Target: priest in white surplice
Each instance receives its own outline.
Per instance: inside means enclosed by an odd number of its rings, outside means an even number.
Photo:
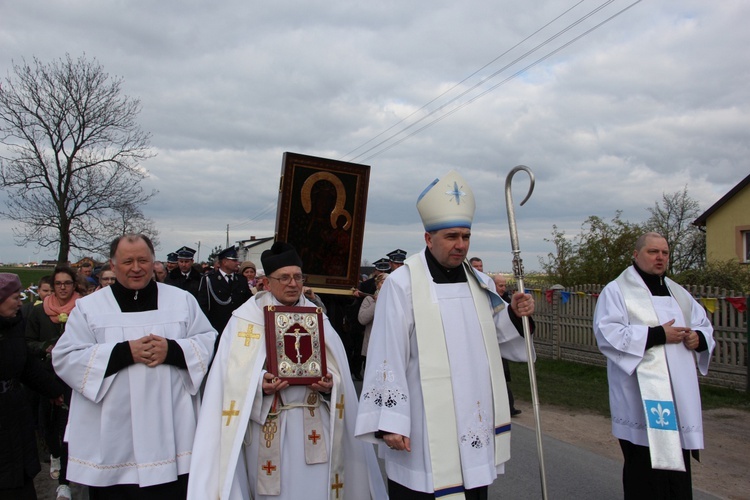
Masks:
[[[318,307],[302,295],[303,286],[302,263],[294,247],[278,241],[261,255],[261,262],[269,282],[268,291],[261,291],[234,312],[223,333],[206,386],[195,442],[188,492],[189,499],[308,499],[312,500],[341,499],[369,500],[385,498],[385,488],[372,445],[354,439],[357,399],[343,345],[325,315],[323,325],[328,374],[310,386],[290,385],[266,371],[266,356],[264,306]]]
[[[213,329],[192,295],[180,289],[153,281],[154,250],[151,241],[144,235],[125,235],[115,240],[110,247],[110,261],[116,276],[116,283],[78,300],[67,322],[66,331],[51,352],[55,371],[73,390],[65,439],[69,444],[68,480],[90,486],[89,499],[156,499],[160,500],[185,498],[192,446],[199,407],[198,391],[209,365],[217,332]]]
[[[529,294],[515,293],[509,306],[496,293],[491,277],[473,269],[466,260],[475,206],[473,194],[467,183],[453,170],[441,179],[434,181],[419,197],[417,207],[425,228],[426,249],[406,260],[404,266],[392,272],[380,291],[371,334],[357,424],[356,435],[365,440],[382,444],[379,449],[385,460],[390,499],[451,498],[486,498],[487,488],[504,469],[504,464],[510,457],[510,416],[501,357],[517,361],[527,361],[520,317],[533,314],[534,302]]]
[[[626,499],[659,498],[692,498],[689,451],[703,449],[703,431],[696,363],[701,373],[706,374],[714,346],[713,329],[704,310],[683,287],[664,276],[668,267],[669,249],[667,241],[659,233],[646,233],[637,240],[632,265],[604,288],[598,299],[594,317],[594,329],[598,346],[607,359],[610,402],[613,435],[618,438],[624,455],[623,484]]]

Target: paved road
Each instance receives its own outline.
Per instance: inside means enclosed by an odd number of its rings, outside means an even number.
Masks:
[[[622,498],[621,487],[621,462],[607,458],[550,437],[543,437],[548,499],[594,499],[598,500]],[[534,430],[516,424],[513,429],[511,454],[512,458],[506,469],[506,474],[499,477],[491,487],[489,496],[490,500],[509,499],[517,500],[532,499],[542,499],[540,479]],[[35,482],[40,500],[54,500],[56,481],[50,480],[47,474],[48,464],[43,464],[43,472],[38,475]],[[697,490],[694,493],[694,500],[715,500],[720,498]],[[87,495],[76,487],[74,491],[74,500],[85,500]]]
[[[550,437],[544,436],[543,441],[548,499],[615,499],[622,498],[621,474],[622,463],[596,454]],[[511,462],[507,465],[505,475],[499,477],[491,487],[489,498],[493,500],[504,499],[542,499],[536,439],[534,430],[514,424],[512,435],[511,450]],[[714,500],[720,498],[697,490],[693,492],[695,500]]]
[[[622,463],[550,437],[544,436],[543,441],[548,498],[557,500],[578,499],[592,499],[601,500],[622,498],[621,475]],[[498,478],[490,489],[490,500],[506,499],[519,500],[542,499],[535,433],[534,429],[527,428],[520,425],[513,425],[511,460],[506,469],[506,473]],[[57,481],[52,481],[47,474],[49,465],[43,462],[41,472],[35,480],[39,500],[53,500]],[[721,498],[705,492],[694,490],[694,500],[715,500]],[[74,488],[74,500],[87,500],[87,495],[78,488]],[[357,390],[361,390],[361,382],[356,382]]]

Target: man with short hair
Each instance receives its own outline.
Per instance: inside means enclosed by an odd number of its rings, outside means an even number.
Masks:
[[[534,312],[534,300],[529,294],[515,293],[509,306],[496,293],[489,277],[474,270],[467,261],[475,203],[473,193],[464,179],[452,170],[442,179],[436,179],[419,197],[417,207],[425,229],[426,249],[405,261],[404,266],[392,272],[380,290],[369,344],[366,366],[356,430],[357,437],[382,444],[380,452],[384,457],[390,499],[409,499],[434,498],[455,493],[465,494],[467,498],[487,498],[488,485],[502,472],[510,454],[510,414],[500,356],[519,361],[527,361],[521,318]]]
[[[317,307],[302,295],[304,280],[301,259],[292,245],[278,241],[260,257],[268,279],[268,291],[260,291],[236,310],[224,331],[206,386],[196,438],[188,492],[190,499],[199,500],[219,498],[236,500],[245,499],[332,499],[339,498],[368,500],[385,498],[385,490],[372,446],[353,438],[357,404],[356,391],[348,372],[346,354],[337,334],[323,312],[323,326],[327,372],[312,385],[292,385],[267,371],[266,347],[266,309],[278,307]],[[306,347],[298,338],[295,343],[298,364]],[[299,319],[301,323],[309,326],[307,320]]]
[[[598,299],[594,315],[594,331],[599,348],[606,357],[613,433],[618,440],[624,456],[623,483],[625,499],[658,498],[692,498],[690,454],[696,455],[704,447],[700,397],[696,365],[702,375],[706,375],[714,346],[713,329],[703,308],[687,290],[665,276],[669,259],[669,244],[661,234],[650,232],[638,237],[633,255],[633,263],[603,289]]]
[[[245,278],[237,274],[239,267],[237,249],[233,246],[221,251],[217,257],[219,264],[218,269],[202,276],[199,286],[197,298],[202,309],[220,336],[229,320],[233,311],[250,298],[251,294]]]
[[[46,275],[39,279],[37,290],[37,296],[38,294],[37,302],[43,302],[44,298],[53,294],[53,277],[50,275]]]
[[[69,316],[65,332],[51,352],[55,371],[73,390],[66,440],[69,444],[68,480],[89,486],[90,499],[173,499],[185,497],[199,403],[198,391],[211,359],[216,332],[202,313],[194,297],[181,289],[153,282],[154,248],[147,236],[140,234],[128,234],[115,239],[110,246],[110,263],[117,277],[114,284],[79,300]]]
[[[92,276],[93,270],[93,265],[91,261],[87,260],[80,264],[80,266],[78,270],[78,273],[86,278],[88,278]]]
[[[483,260],[477,257],[473,257],[469,259],[469,261],[470,265],[475,269],[481,272],[485,272],[483,270]]]
[[[36,305],[43,303],[45,297],[53,294],[53,277],[50,275],[44,275],[38,282],[36,290],[36,298],[22,305],[21,312],[23,318],[28,318],[31,311]]]
[[[495,285],[497,293],[507,302],[509,301],[510,297],[509,293],[507,291],[507,281],[506,277],[502,274],[497,274],[493,276],[493,281]]]
[[[189,292],[197,298],[202,276],[193,266],[194,260],[195,250],[186,246],[177,250],[178,264],[177,268],[168,273],[165,283],[171,285],[175,286]]]
[[[154,261],[154,278],[157,282],[164,283],[167,276],[167,271],[165,265],[160,261]]]

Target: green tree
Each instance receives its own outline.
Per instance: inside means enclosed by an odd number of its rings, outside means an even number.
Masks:
[[[617,211],[615,215],[609,223],[596,216],[590,216],[583,225],[584,232],[578,237],[577,254],[578,267],[577,272],[574,276],[577,284],[592,283],[607,283],[617,277],[625,268],[631,264],[635,241],[644,231],[641,225],[621,220],[621,211]]]
[[[555,247],[555,253],[548,253],[546,261],[539,259],[544,274],[549,278],[551,283],[570,283],[572,280],[573,271],[577,266],[576,256],[573,242],[567,238],[564,231],[560,231],[556,225],[553,225],[552,238],[550,239],[545,238],[545,241],[552,242]]]
[[[551,241],[555,244],[556,252],[548,254],[547,261],[540,260],[540,264],[550,280],[565,286],[570,286],[595,283],[607,283],[619,275],[623,269],[630,265],[635,241],[643,231],[643,226],[621,220],[621,211],[617,211],[612,220],[608,222],[597,216],[589,216],[582,225],[582,232],[571,240],[565,237],[565,233],[560,231],[554,225]]]
[[[677,274],[690,269],[702,268],[705,264],[705,233],[691,223],[701,214],[699,203],[688,195],[687,185],[680,191],[668,194],[663,193],[661,202],[654,203],[654,207],[646,209],[651,215],[646,224],[647,230],[659,233],[667,240],[670,250],[668,274]]]
[[[729,260],[721,262],[712,262],[703,267],[690,269],[682,272],[674,276],[675,281],[681,284],[713,286],[742,293],[750,293],[750,267],[735,260]]]
[[[143,226],[155,233],[140,209],[156,192],[145,194],[139,183],[148,175],[140,163],[152,156],[149,150],[149,135],[141,130],[135,120],[140,110],[140,101],[121,94],[121,78],[111,78],[96,61],[88,61],[83,56],[75,60],[68,57],[45,64],[35,58],[32,64],[13,64],[14,79],[9,75],[0,87],[0,142],[4,147],[0,152],[0,185],[8,190],[7,210],[1,214],[19,223],[13,231],[19,246],[34,242],[43,247],[58,247],[58,261],[68,261],[71,249],[83,253],[99,252],[111,236],[111,228],[120,227],[123,216],[135,226]]]

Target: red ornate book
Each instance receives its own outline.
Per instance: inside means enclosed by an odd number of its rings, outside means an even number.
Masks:
[[[267,370],[292,385],[309,385],[318,381],[327,373],[322,309],[313,307],[267,306],[264,309],[266,329]]]

